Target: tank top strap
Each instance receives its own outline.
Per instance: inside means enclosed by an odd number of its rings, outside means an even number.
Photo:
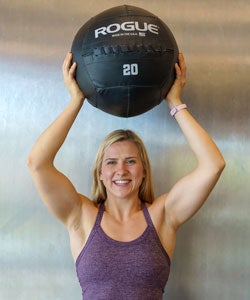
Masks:
[[[105,210],[104,203],[102,203],[99,205],[99,209],[98,212],[94,226],[94,227],[99,226],[100,226],[104,211]]]
[[[148,209],[145,203],[143,201],[142,203],[142,210],[144,214],[144,216],[148,225],[154,228],[154,226],[150,215],[148,211]]]
[[[99,207],[98,213],[96,219],[94,226],[94,227],[99,226],[100,226],[104,211],[105,211],[105,208],[104,203],[101,203]],[[142,210],[145,218],[148,225],[154,227],[152,220],[147,208],[146,204],[143,201],[142,204]]]

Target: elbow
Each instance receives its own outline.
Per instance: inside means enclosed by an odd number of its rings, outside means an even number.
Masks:
[[[209,162],[210,161],[206,161],[205,163],[206,164],[201,166],[203,166],[205,171],[209,177],[213,178],[217,178],[218,179],[221,175],[223,171],[226,166],[226,163],[223,157],[222,156],[215,160],[216,159],[214,159]]]
[[[35,172],[52,167],[53,167],[54,163],[54,159],[52,156],[52,158],[47,155],[44,155],[43,151],[37,151],[32,149],[29,154],[26,160],[26,164],[30,172]]]
[[[36,161],[32,156],[31,154],[27,157],[26,164],[27,166],[30,171],[35,171],[37,169],[38,165]]]
[[[219,163],[219,168],[221,172],[225,169],[226,165],[226,162],[224,158],[222,156]]]
[[[224,170],[226,166],[226,162],[222,156],[216,163],[214,167],[214,171],[216,175],[220,176],[223,171]]]
[[[27,158],[26,163],[26,164],[28,168],[30,171],[31,172],[35,172],[42,168],[44,164],[38,157],[34,157],[31,152]]]
[[[222,168],[221,166],[221,170],[222,172],[225,168],[226,166],[226,162],[223,158]]]

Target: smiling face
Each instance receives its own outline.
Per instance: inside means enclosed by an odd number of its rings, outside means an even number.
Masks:
[[[139,155],[137,146],[132,142],[128,140],[124,140],[126,141],[115,142],[105,150],[102,162],[100,173],[100,179],[103,183],[106,189],[108,199],[113,197],[120,198],[138,198],[139,190],[141,184],[144,177],[144,173],[140,155]]]

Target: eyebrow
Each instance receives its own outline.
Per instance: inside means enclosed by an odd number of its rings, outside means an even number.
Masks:
[[[125,157],[125,160],[130,159],[138,159],[138,156],[132,156],[128,157]],[[103,161],[114,160],[118,160],[118,158],[114,158],[110,157],[108,158],[107,158]]]

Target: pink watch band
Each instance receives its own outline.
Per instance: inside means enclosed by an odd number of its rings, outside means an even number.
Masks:
[[[171,109],[170,114],[173,118],[174,117],[176,113],[183,109],[186,109],[187,107],[187,105],[186,104],[183,104],[179,105]]]

